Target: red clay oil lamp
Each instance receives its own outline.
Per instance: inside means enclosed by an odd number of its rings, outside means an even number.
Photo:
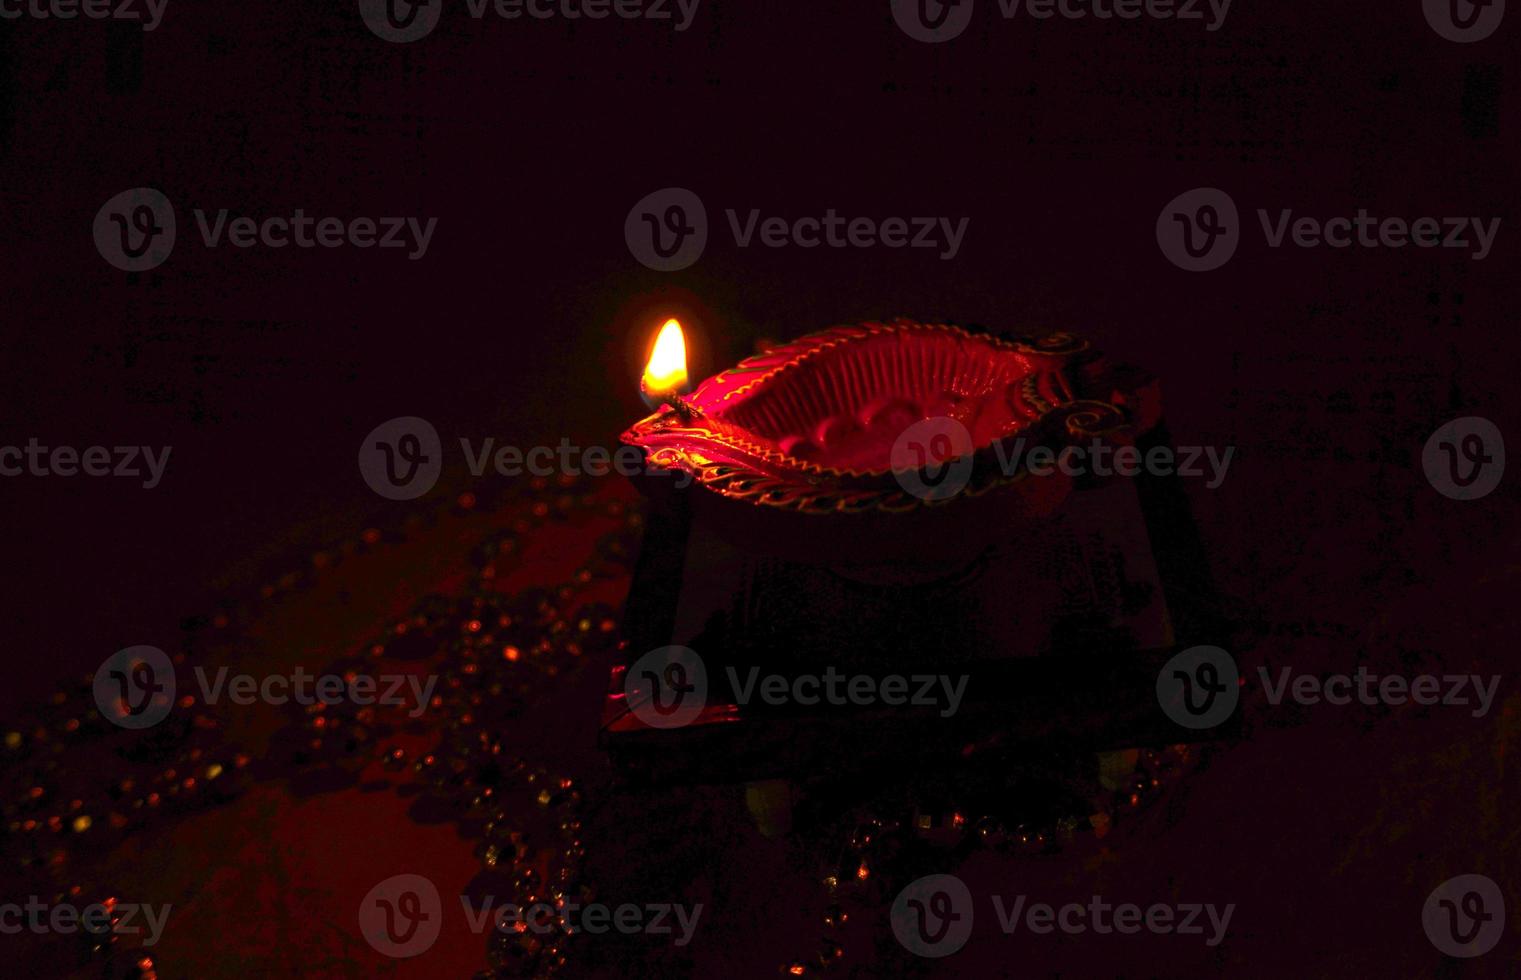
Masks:
[[[1186,636],[1210,631],[1216,622],[1185,497],[1172,477],[1098,475],[1078,465],[1036,468],[1036,459],[1070,460],[1099,448],[1166,446],[1158,385],[1149,375],[1113,363],[1072,335],[1010,336],[954,325],[901,319],[835,327],[754,355],[688,389],[683,339],[674,319],[661,328],[640,388],[654,412],[625,431],[622,441],[642,449],[650,475],[685,474],[684,491],[652,491],[652,511],[625,613],[627,661],[615,667],[603,718],[603,742],[630,779],[839,780],[910,761],[934,769],[980,745],[1006,750],[1053,738],[1096,750],[1182,739],[1156,708],[1155,670]],[[967,677],[965,696],[953,712],[881,703],[762,702],[743,683],[757,671],[786,678],[821,674]],[[657,703],[664,680],[699,708],[658,718],[640,706]],[[635,693],[647,679],[654,702]],[[674,481],[641,479],[650,488]]]

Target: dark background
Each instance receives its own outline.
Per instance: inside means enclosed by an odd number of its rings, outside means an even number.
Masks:
[[[1512,215],[1514,165],[1505,143],[1507,31],[1469,47],[1436,37],[1415,3],[1270,6],[1239,1],[1216,33],[1197,21],[1004,21],[991,3],[953,43],[922,45],[899,32],[886,5],[706,4],[684,34],[661,22],[472,19],[452,5],[432,35],[410,46],[380,42],[350,5],[170,5],[156,32],[108,21],[4,21],[3,155],[9,292],[1,430],[7,443],[173,445],[165,483],[148,492],[114,479],[10,478],[8,645],[26,675],[88,669],[119,646],[152,641],[234,585],[256,584],[264,558],[287,564],[389,505],[368,492],[354,465],[360,438],[394,415],[423,415],[455,449],[458,435],[533,443],[610,441],[636,410],[623,307],[652,290],[683,288],[713,310],[713,333],[739,354],[753,335],[788,337],[845,320],[902,314],[1075,331],[1162,374],[1177,439],[1226,434],[1243,447],[1231,480],[1206,503],[1231,534],[1274,533],[1250,544],[1272,555],[1314,541],[1324,560],[1300,575],[1352,582],[1382,567],[1353,527],[1289,505],[1367,486],[1371,472],[1314,465],[1329,448],[1384,453],[1378,481],[1438,512],[1454,542],[1508,512],[1509,489],[1467,508],[1430,496],[1409,463],[1431,428],[1455,414],[1484,414],[1510,431],[1499,397],[1514,372],[1511,228],[1482,264],[1448,250],[1268,250],[1255,223],[1256,206],[1315,215]],[[412,263],[398,250],[204,248],[189,211],[439,218],[429,255]],[[960,255],[945,263],[932,250],[735,248],[722,210],[745,214],[970,217]],[[1167,263],[1154,241],[1155,216],[1174,195],[1203,184],[1228,190],[1253,226],[1233,261],[1215,273],[1187,274]],[[634,262],[622,238],[623,217],[642,195],[672,184],[697,191],[715,224],[706,255],[688,271],[660,275]],[[167,264],[135,276],[110,268],[93,249],[90,222],[108,197],[138,185],[161,188],[179,211],[180,241]],[[1347,392],[1349,412],[1319,414],[1333,393]],[[1393,410],[1370,414],[1368,398],[1388,389]],[[469,475],[452,450],[445,478]]]
[[[1454,45],[1431,31],[1417,2],[1285,5],[1236,0],[1221,31],[1197,21],[1005,21],[984,1],[965,36],[933,47],[908,39],[882,4],[704,3],[686,33],[662,22],[473,19],[451,2],[437,31],[411,46],[383,43],[365,28],[355,6],[171,3],[158,30],[101,21],[0,21],[0,200],[7,232],[0,444],[173,446],[164,483],[146,492],[127,479],[5,478],[4,710],[8,714],[128,644],[176,645],[179,620],[301,565],[316,548],[470,485],[457,441],[607,444],[641,411],[634,389],[638,353],[667,308],[692,311],[718,368],[764,337],[787,338],[841,321],[903,314],[1028,330],[1068,329],[1160,374],[1175,442],[1238,447],[1222,488],[1189,487],[1222,590],[1270,624],[1347,624],[1363,646],[1284,640],[1282,660],[1346,669],[1378,641],[1503,672],[1515,643],[1516,481],[1472,504],[1440,497],[1421,476],[1419,450],[1432,429],[1456,415],[1480,415],[1517,432],[1514,245],[1514,23],[1478,45]],[[191,210],[439,219],[428,256],[412,263],[399,251],[204,248]],[[1464,250],[1266,248],[1255,208],[1322,217],[1464,215],[1504,218],[1493,254],[1476,264]],[[784,216],[969,216],[968,234],[953,262],[929,250],[735,248],[724,209]],[[449,452],[443,482],[418,504],[384,502],[364,485],[355,462],[362,436],[401,414],[430,419]],[[1228,190],[1249,228],[1233,261],[1210,274],[1183,273],[1158,250],[1153,229],[1163,204],[1196,185]],[[706,203],[713,229],[705,256],[683,273],[652,273],[632,258],[621,234],[628,208],[649,192],[672,185],[693,189]],[[178,208],[179,242],[166,265],[135,276],[114,270],[94,250],[90,222],[111,195],[138,185],[160,188]]]

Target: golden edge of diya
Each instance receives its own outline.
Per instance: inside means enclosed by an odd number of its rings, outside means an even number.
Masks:
[[[993,488],[1023,482],[1029,475],[1023,454],[1010,444],[1017,439],[1059,450],[1082,439],[1102,438],[1128,445],[1161,415],[1150,385],[1127,388],[1120,375],[1087,342],[1062,332],[1033,338],[1000,336],[949,323],[898,319],[833,326],[752,356],[689,389],[683,333],[676,319],[662,325],[640,384],[641,394],[656,411],[623,432],[622,442],[640,448],[654,471],[685,472],[704,488],[726,498],[808,514],[902,512],[984,494]],[[885,340],[904,345],[891,377],[862,370],[850,375],[846,386],[856,401],[840,406],[868,429],[883,404],[905,405],[903,369],[944,372],[948,348],[982,363],[988,374],[974,399],[1002,398],[1009,417],[996,431],[981,433],[951,456],[914,465],[895,452],[879,466],[848,466],[807,459],[734,419],[753,398],[774,394],[785,398],[784,386],[827,358],[850,373],[853,355]],[[926,496],[906,491],[902,475],[917,472],[922,483],[967,456],[972,460],[966,484],[950,497]],[[795,414],[818,411],[812,424],[820,430],[835,421],[816,389],[796,392]],[[937,416],[928,406],[907,400],[913,422]],[[914,360],[915,346],[925,354]]]

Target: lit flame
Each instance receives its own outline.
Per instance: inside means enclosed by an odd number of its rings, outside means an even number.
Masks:
[[[641,388],[650,395],[656,396],[680,391],[686,387],[688,380],[684,335],[679,322],[674,318],[666,321],[661,328],[641,381]]]

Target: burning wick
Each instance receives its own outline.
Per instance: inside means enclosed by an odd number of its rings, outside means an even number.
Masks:
[[[684,423],[690,423],[694,417],[702,415],[701,411],[680,396],[689,386],[683,330],[675,318],[666,321],[659,331],[651,355],[640,381],[640,392],[645,403],[654,411],[663,403],[669,404]]]

